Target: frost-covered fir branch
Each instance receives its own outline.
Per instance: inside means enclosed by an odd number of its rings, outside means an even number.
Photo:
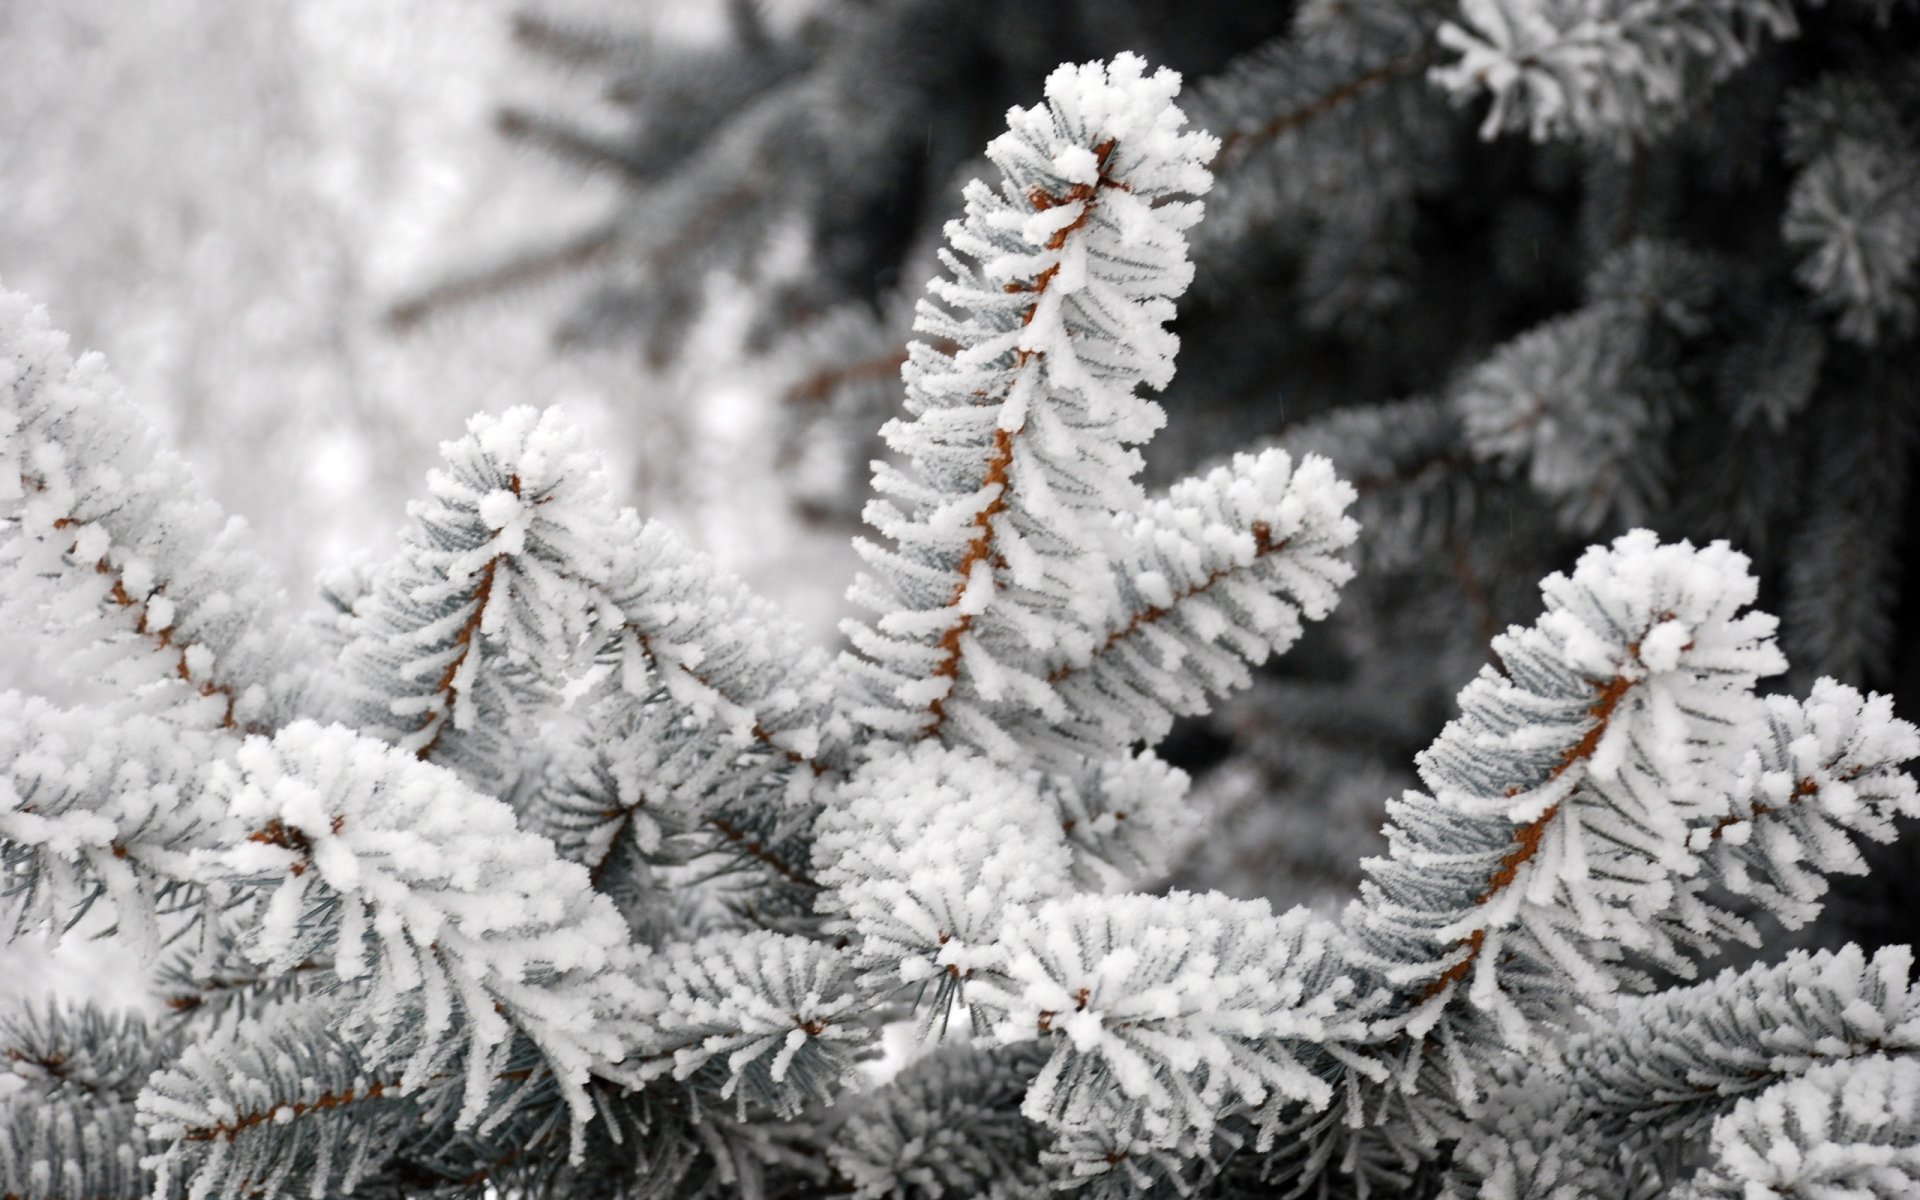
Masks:
[[[1761,37],[1789,38],[1799,32],[1791,5],[1781,0],[1463,0],[1462,23],[1443,26],[1439,37],[1459,57],[1436,75],[1441,83],[1461,95],[1483,88],[1494,96],[1483,129],[1525,128],[1536,138],[1573,134],[1598,139],[1624,139],[1652,134],[1681,115],[1685,105],[1746,63]]]
[[[95,353],[72,358],[64,335],[50,327],[45,313],[14,293],[1,293],[0,342],[7,350],[0,364],[0,559],[7,610],[29,628],[45,628],[46,658],[133,711],[165,712],[184,725],[269,730],[290,717],[306,686],[297,627],[285,623],[283,597],[271,586],[264,562],[245,545],[243,525],[222,517],[179,457],[162,449]]]
[[[1544,616],[1509,628],[1418,766],[1422,788],[1389,805],[1389,843],[1342,919],[1164,883],[1182,839],[1197,835],[1186,775],[1153,751],[1176,715],[1204,714],[1352,588],[1355,492],[1406,508],[1398,563],[1426,525],[1417,507],[1493,461],[1578,457],[1482,403],[1402,402],[1296,430],[1305,445],[1379,434],[1356,489],[1315,453],[1252,452],[1147,497],[1138,449],[1163,418],[1138,390],[1171,382],[1173,300],[1191,278],[1186,239],[1217,143],[1183,128],[1176,76],[1129,56],[1061,68],[991,149],[1004,182],[971,187],[916,347],[871,516],[882,536],[852,594],[873,613],[838,660],[808,648],[768,605],[661,529],[623,509],[560,416],[522,408],[469,426],[389,564],[341,581],[325,627],[341,677],[281,693],[271,727],[128,714],[122,692],[62,709],[12,694],[0,701],[0,834],[19,934],[60,929],[101,899],[152,948],[172,938],[173,1016],[164,1036],[60,1009],[8,1032],[34,1106],[5,1101],[7,1194],[679,1196],[1306,1194],[1716,1194],[1775,1185],[1893,1196],[1910,1181],[1916,1086],[1909,952],[1805,954],[1676,989],[1727,943],[1812,917],[1826,885],[1920,806],[1906,768],[1920,741],[1887,700],[1826,679],[1800,699],[1757,690],[1787,667],[1747,558],[1638,529],[1595,548],[1543,584]],[[1704,338],[1705,259],[1631,240],[1586,282],[1589,310],[1634,333],[1626,357],[1681,361]],[[1498,604],[1466,503],[1435,524],[1458,541],[1451,572],[1478,597],[1455,609],[1471,642]],[[865,1081],[889,1027],[947,1043],[882,1085]],[[102,470],[96,486],[140,499],[140,479]],[[1493,369],[1460,385],[1471,395],[1504,387]],[[1337,39],[1333,5],[1302,27]],[[1562,512],[1515,534],[1521,554]]]

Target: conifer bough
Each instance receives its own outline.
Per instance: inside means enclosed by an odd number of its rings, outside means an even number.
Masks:
[[[1176,349],[1169,321],[1217,142],[1183,128],[1175,76],[1126,57],[1060,69],[988,150],[1004,182],[971,186],[905,368],[907,417],[886,430],[900,463],[879,466],[849,651],[829,660],[704,558],[615,504],[579,437],[552,411],[475,418],[416,509],[400,550],[325,627],[295,623],[175,460],[157,449],[93,357],[73,361],[38,309],[0,298],[0,564],[13,617],[55,638],[84,698],[72,707],[0,696],[0,843],[13,936],[63,932],[96,909],[149,953],[171,942],[174,1015],[160,1032],[83,1004],[10,1014],[1,1028],[16,1084],[0,1101],[0,1195],[15,1197],[433,1195],[908,1196],[1185,1194],[1906,1196],[1920,1185],[1920,1003],[1907,950],[1801,955],[1679,987],[1769,913],[1798,924],[1818,910],[1827,874],[1861,869],[1855,846],[1920,808],[1904,767],[1920,741],[1884,699],[1823,680],[1804,701],[1755,690],[1786,666],[1742,555],[1632,532],[1545,581],[1539,621],[1507,631],[1391,813],[1390,848],[1341,920],[1217,894],[1148,891],[1191,815],[1183,775],[1140,748],[1233,689],[1339,600],[1355,492],[1322,459],[1262,450],[1148,498],[1135,479]],[[886,1027],[911,1019],[946,1046],[882,1084],[861,1076]]]

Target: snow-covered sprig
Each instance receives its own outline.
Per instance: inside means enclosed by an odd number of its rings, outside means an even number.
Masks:
[[[419,756],[452,766],[479,786],[498,793],[509,784],[515,742],[592,648],[589,635],[600,613],[619,533],[606,483],[580,432],[556,411],[520,407],[495,418],[481,415],[469,421],[467,437],[442,445],[443,466],[429,475],[429,500],[412,506],[400,553],[379,574],[370,594],[355,607],[354,637],[341,659],[352,686],[355,723]]]
[[[609,593],[624,622],[616,641],[621,688],[631,696],[645,696],[657,686],[683,723],[712,727],[737,752],[760,744],[788,763],[808,768],[802,779],[827,771],[844,756],[846,729],[834,713],[830,664],[823,652],[810,645],[791,621],[704,555],[690,549],[665,526],[649,521],[621,541]]]
[[[1855,945],[1836,952],[1791,952],[1784,962],[1723,974],[1704,984],[1624,1001],[1593,1030],[1576,1036],[1561,1053],[1565,1072],[1594,1117],[1656,1128],[1661,1139],[1678,1141],[1705,1131],[1705,1122],[1740,1098],[1825,1063],[1872,1054],[1920,1054],[1920,994],[1910,983],[1914,955],[1908,947],[1889,947],[1869,958]]]
[[[1158,880],[1191,844],[1200,824],[1200,815],[1188,800],[1190,776],[1149,752],[1095,761],[1072,782],[1055,778],[1047,789],[1072,855],[1074,881],[1082,888],[1095,891],[1122,891]]]
[[[1683,1200],[1754,1200],[1766,1197],[1803,1197],[1815,1200],[1899,1200],[1920,1190],[1920,1057],[1864,1057],[1823,1065],[1741,1103],[1713,1126],[1710,1147],[1711,1166],[1679,1193]]]
[[[536,1045],[580,1125],[588,1119],[584,1087],[590,1070],[609,1070],[628,1055],[648,998],[631,976],[638,952],[613,904],[592,892],[584,869],[559,858],[544,838],[519,831],[506,804],[473,791],[450,772],[347,729],[300,722],[270,740],[249,739],[233,764],[216,767],[214,788],[250,834],[236,845],[209,856],[209,869],[256,884],[264,894],[245,951],[261,965],[285,971],[320,951],[331,957],[333,975],[348,986],[343,1018],[370,1070],[398,1064],[397,1087],[415,1092],[441,1071],[449,1054],[458,1059],[466,1081],[462,1125],[476,1121],[494,1095],[516,1032]]]
[[[71,1008],[55,1005],[17,1012],[0,1021],[0,1060],[13,1087],[0,1089],[0,1195],[53,1200],[135,1200],[152,1194],[152,1179],[142,1167],[139,1147],[142,1135],[135,1123],[135,1100],[148,1077],[178,1050],[177,1040],[133,1013],[111,1011],[87,1003]]]
[[[1920,261],[1920,170],[1915,132],[1891,97],[1865,77],[1852,73],[1827,77],[1791,97],[1785,111],[1788,156],[1798,168],[1781,226],[1785,240],[1803,255],[1796,275],[1823,308],[1836,314],[1840,335],[1869,346],[1910,334],[1916,320],[1915,267]]]
[[[279,1011],[187,1049],[153,1079],[138,1100],[142,1132],[156,1140],[160,1149],[147,1160],[158,1176],[158,1194],[170,1194],[178,1183],[193,1200],[245,1191],[264,1197],[349,1193],[378,1170],[430,1110],[446,1117],[458,1107],[459,1087],[439,1082],[426,1091],[402,1088],[396,1075],[371,1071],[355,1046],[337,1031],[345,1015],[337,1005],[326,1002]]]
[[[884,433],[908,467],[878,466],[867,520],[892,546],[860,543],[868,568],[850,594],[876,618],[847,626],[857,650],[850,671],[866,692],[856,717],[881,733],[911,737],[933,732],[1003,754],[1009,738],[1003,726],[1045,704],[1051,667],[1093,647],[1118,596],[1108,561],[1118,541],[1111,514],[1138,505],[1136,445],[1148,439],[1164,420],[1158,405],[1134,394],[1139,386],[1163,387],[1171,377],[1175,338],[1164,326],[1192,275],[1184,232],[1199,216],[1199,205],[1175,197],[1205,192],[1215,139],[1180,129],[1185,118],[1171,102],[1180,78],[1123,53],[1108,64],[1061,67],[1048,79],[1046,104],[1009,113],[1009,131],[988,148],[1005,179],[998,193],[978,181],[968,187],[966,218],[948,226],[950,279],[935,281],[916,328],[954,347],[915,343],[905,371],[909,420],[893,422]]]
[[[1805,701],[1779,696],[1767,697],[1765,735],[1743,764],[1728,812],[1689,831],[1688,847],[1702,858],[1704,871],[1686,887],[1689,896],[1703,896],[1709,884],[1752,898],[1789,927],[1802,926],[1820,912],[1829,874],[1857,874],[1866,869],[1855,840],[1887,843],[1895,836],[1894,818],[1920,813],[1920,792],[1903,765],[1920,756],[1920,729],[1893,716],[1892,701],[1822,678]]]
[[[1554,575],[1541,585],[1548,610],[1532,628],[1514,628],[1493,642],[1502,670],[1487,669],[1460,694],[1461,713],[1419,759],[1428,794],[1412,793],[1390,806],[1390,858],[1372,860],[1355,921],[1367,959],[1407,993],[1416,1034],[1430,1029],[1457,990],[1498,1022],[1507,1038],[1525,1040],[1531,1010],[1564,1003],[1568,975],[1582,997],[1602,996],[1621,982],[1613,963],[1622,947],[1658,950],[1656,920],[1676,898],[1675,879],[1698,871],[1689,830],[1724,813],[1729,781],[1736,778],[1762,712],[1754,682],[1786,667],[1773,642],[1774,618],[1743,610],[1758,590],[1744,558],[1720,542],[1702,549],[1636,531],[1584,554],[1572,575]]]
[[[0,927],[13,936],[25,928],[66,929],[103,898],[108,902],[118,929],[138,953],[155,954],[160,940],[159,912],[207,896],[200,884],[208,881],[194,855],[225,845],[238,834],[230,814],[206,789],[209,767],[231,751],[235,741],[219,733],[191,730],[153,716],[133,716],[104,725],[94,712],[63,710],[41,700],[0,692]]]
[[[659,1006],[635,1066],[644,1078],[667,1075],[734,1102],[743,1115],[751,1103],[790,1116],[808,1102],[830,1096],[853,1065],[854,1055],[873,1038],[865,1013],[870,1005],[856,987],[849,959],[833,947],[813,940],[766,931],[718,934],[673,946],[651,961],[646,978]]]
[[[1006,922],[1004,979],[978,986],[975,1002],[997,1015],[994,1036],[1003,1043],[1043,1038],[1054,1052],[1028,1091],[1023,1112],[1059,1130],[1123,1130],[1143,1143],[1167,1148],[1209,1133],[1228,1110],[1290,1099],[1321,1107],[1333,1100],[1336,1063],[1370,1071],[1347,1047],[1367,1040],[1374,998],[1362,995],[1342,964],[1337,931],[1300,910],[1276,918],[1264,902],[1179,892],[1164,896],[1073,896],[1011,911]]]
[[[1665,131],[1684,111],[1687,103],[1730,76],[1751,58],[1762,38],[1791,39],[1800,31],[1789,0],[1460,0],[1461,23],[1448,22],[1439,29],[1440,42],[1458,57],[1433,71],[1434,80],[1462,100],[1487,91],[1493,100],[1482,126],[1483,137],[1523,128],[1536,140],[1576,137],[1626,146]]]
[[[1036,1194],[1048,1183],[1039,1161],[1049,1132],[1020,1113],[1021,1100],[1043,1057],[1030,1045],[980,1050],[958,1046],[939,1049],[912,1063],[884,1085],[860,1095],[834,1129],[828,1153],[838,1174],[850,1183],[856,1200],[902,1197],[911,1200],[1010,1200]]]
[[[1539,1058],[1507,1064],[1460,1142],[1449,1183],[1451,1196],[1669,1195],[1707,1150],[1709,1128],[1738,1104],[1835,1063],[1920,1053],[1920,993],[1911,984],[1912,951],[1889,947],[1869,959],[1855,946],[1837,952],[1793,953],[1783,962],[1728,972],[1700,985],[1622,1001],[1565,1044]]]
[[[1175,716],[1205,712],[1211,700],[1248,684],[1250,667],[1293,645],[1306,621],[1330,614],[1353,569],[1341,556],[1357,536],[1358,525],[1344,514],[1356,495],[1324,458],[1309,456],[1296,465],[1278,449],[1241,456],[1207,474],[1183,481],[1139,510],[1119,516],[1122,603],[1094,645],[1069,655],[1046,677],[1059,701],[1038,706],[1051,720],[1029,724],[1022,740],[1102,756],[1137,742],[1155,743],[1166,734]]]
[[[1002,965],[999,942],[1009,909],[1062,895],[1072,888],[1072,863],[1060,817],[1042,796],[1040,778],[1001,767],[973,752],[928,741],[894,752],[883,752],[856,773],[815,827],[821,879],[833,889],[833,903],[858,935],[857,952],[877,988],[934,984],[935,994],[921,1010],[923,1024],[945,1023],[955,999],[964,1000],[969,981]]]
[[[152,1194],[152,1177],[142,1166],[138,1148],[141,1138],[131,1097],[72,1089],[51,1096],[26,1089],[0,1094],[0,1195],[47,1200],[139,1200]]]
[[[1621,248],[1600,263],[1587,282],[1588,302],[1576,311],[1538,325],[1503,344],[1453,386],[1450,403],[1460,418],[1471,455],[1503,472],[1524,477],[1534,492],[1555,505],[1563,528],[1588,535],[1608,522],[1636,522],[1658,508],[1668,480],[1664,436],[1684,402],[1673,386],[1670,359],[1684,343],[1710,329],[1716,288],[1727,268],[1681,244],[1641,239]]]
[[[743,842],[762,845],[750,864],[771,886],[814,890],[803,861],[786,861],[769,848],[785,838],[745,837],[745,828],[780,813],[804,830],[817,782],[842,772],[849,750],[848,723],[839,713],[831,659],[768,603],[665,527],[625,511],[618,519],[612,570],[605,591],[605,628],[596,633],[598,669],[573,704],[573,714],[549,728],[562,730],[543,780],[522,811],[527,824],[555,839],[563,853],[591,867],[597,887],[632,900],[645,888],[649,862],[684,859],[708,848],[731,854]]]
[[[51,329],[45,311],[18,294],[0,290],[0,594],[15,621],[46,630],[43,657],[86,686],[105,685],[101,700],[123,709],[159,712],[184,725],[270,729],[300,713],[311,685],[304,646],[265,565],[246,545],[242,522],[226,520],[179,456],[162,449],[147,420],[128,402],[99,354],[69,355],[66,335]]]

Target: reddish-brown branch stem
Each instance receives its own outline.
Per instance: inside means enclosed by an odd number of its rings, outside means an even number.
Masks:
[[[908,360],[908,350],[903,346],[875,358],[821,370],[803,378],[789,387],[784,395],[788,401],[815,404],[824,403],[842,388],[854,384],[897,379],[901,366]]]
[[[1533,820],[1514,829],[1509,848],[1473,903],[1483,906],[1516,882],[1523,867],[1537,855],[1550,827],[1560,812],[1560,804],[1551,805]],[[1595,753],[1619,705],[1638,681],[1617,675],[1603,683],[1595,683],[1598,695],[1588,711],[1594,722],[1578,740],[1564,751],[1544,782],[1552,782]],[[1455,945],[1467,952],[1421,990],[1416,1002],[1425,1003],[1465,978],[1485,948],[1486,928],[1477,928]],[[1631,655],[1637,659],[1640,647],[1636,642],[1628,648]]]
[[[220,697],[224,702],[222,728],[243,733],[257,733],[266,731],[253,725],[242,727],[236,720],[236,695],[230,686],[207,680],[196,680],[190,667],[188,653],[193,644],[177,640],[171,627],[154,631],[149,622],[151,602],[164,593],[169,581],[162,581],[142,597],[135,597],[126,589],[124,575],[105,558],[100,558],[93,567],[96,574],[110,577],[108,600],[121,609],[139,608],[134,633],[150,640],[156,649],[176,651],[174,674],[189,685],[198,684],[198,694],[207,697]],[[44,481],[23,473],[21,480],[24,490],[43,492],[47,489]],[[50,525],[55,530],[68,529],[83,523],[77,518],[70,515],[57,518]],[[76,542],[67,552],[72,555],[79,548]]]
[[[288,1108],[295,1118],[343,1107],[351,1104],[384,1098],[394,1086],[384,1081],[374,1080],[363,1089],[349,1088],[339,1092],[328,1092],[311,1101],[299,1101],[266,1109],[242,1113],[229,1120],[215,1122],[211,1125],[188,1129],[182,1136],[182,1140],[190,1142],[209,1142],[221,1139],[231,1141],[247,1130],[276,1121],[276,1113]]]
[[[972,535],[955,569],[957,579],[948,605],[957,606],[967,590],[975,565],[993,560],[994,519],[1008,508],[1011,492],[1010,474],[1014,455],[1014,438],[1019,430],[995,429],[991,452],[981,482],[981,489],[993,488],[993,497],[971,520]],[[1050,250],[1061,250],[1072,232],[1085,226],[1091,218],[1101,188],[1123,188],[1127,186],[1105,173],[1117,142],[1111,138],[1092,148],[1099,170],[1096,184],[1076,184],[1063,196],[1056,196],[1036,186],[1027,196],[1036,211],[1044,211],[1079,201],[1084,206],[1074,220],[1052,233],[1045,246]],[[960,612],[935,640],[940,656],[928,677],[949,680],[949,695],[960,671],[962,640],[972,626],[975,614]],[[1031,283],[1006,284],[1007,292],[1034,296],[1021,315],[1022,326],[1031,324],[1042,298],[1059,271],[1057,264],[1041,272]],[[921,736],[931,736],[945,720],[945,696],[936,696],[926,706],[931,719]],[[1015,350],[1016,371],[1040,356],[1037,351]]]
[[[459,649],[435,683],[433,691],[436,696],[444,696],[444,708],[430,708],[415,733],[433,730],[430,739],[416,750],[416,758],[425,762],[439,746],[447,726],[452,721],[457,699],[457,676],[474,649],[474,644],[482,625],[503,555],[495,555],[481,568],[479,582],[473,596],[473,610],[456,634],[455,642]],[[510,476],[508,484],[513,496],[520,497],[522,490],[522,481],[517,473]],[[489,536],[497,536],[500,530],[496,529]]]
[[[1307,102],[1274,116],[1255,128],[1232,131],[1224,137],[1210,168],[1217,173],[1235,167],[1255,145],[1277,139],[1302,127],[1380,86],[1419,71],[1437,58],[1438,48],[1429,44],[1344,82]]]
[[[718,832],[736,849],[773,870],[783,878],[806,887],[819,889],[822,885],[775,854],[763,843],[725,818],[716,817],[708,819],[707,824]]]
[[[1730,827],[1760,818],[1782,812],[1817,794],[1820,786],[1810,775],[1798,779],[1794,789],[1782,803],[1775,805],[1756,803],[1745,815],[1732,815],[1719,819],[1709,830],[1709,841],[1720,841]],[[1851,782],[1864,773],[1864,768],[1856,768],[1839,777],[1844,782]]]

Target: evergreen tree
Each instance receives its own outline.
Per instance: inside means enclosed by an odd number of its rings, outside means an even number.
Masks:
[[[1700,544],[1725,537],[1748,552],[1803,689],[1819,674],[1915,695],[1914,583],[1899,572],[1915,510],[1914,275],[1920,248],[1914,6],[1901,0],[1308,0],[1273,6],[890,1],[825,7],[787,34],[739,2],[731,38],[697,56],[531,9],[516,26],[531,58],[606,79],[610,110],[595,115],[509,111],[506,132],[625,183],[629,201],[599,229],[592,259],[531,252],[422,297],[426,305],[513,283],[533,260],[582,271],[587,294],[566,334],[671,355],[714,269],[749,279],[768,370],[787,378],[786,454],[806,512],[851,523],[866,502],[862,464],[889,451],[872,434],[894,405],[917,295],[954,209],[946,179],[978,172],[969,155],[1044,59],[1071,62],[1133,49],[1187,72],[1195,121],[1220,135],[1207,221],[1194,231],[1195,284],[1175,324],[1186,354],[1165,399],[1175,419],[1146,476],[1161,486],[1258,444],[1326,455],[1360,493],[1364,571],[1328,627],[1205,720],[1183,724],[1169,750],[1232,829],[1232,852],[1205,845],[1175,868],[1182,882],[1336,906],[1358,885],[1357,859],[1379,851],[1380,797],[1412,783],[1405,765],[1445,719],[1490,636],[1531,612],[1530,581],[1569,566],[1583,545],[1643,526]],[[1897,938],[1912,891],[1850,890],[1832,937]],[[1911,858],[1893,858],[1887,880],[1915,879]]]
[[[1920,1184],[1920,1077],[1910,952],[1854,948],[1713,973],[1726,946],[1815,916],[1828,886],[1920,808],[1906,764],[1920,740],[1887,699],[1823,678],[1798,695],[1759,692],[1788,666],[1746,557],[1639,529],[1594,546],[1541,585],[1542,615],[1505,631],[1390,813],[1389,842],[1343,917],[1164,885],[1189,780],[1150,749],[1331,613],[1354,576],[1356,490],[1325,457],[1269,446],[1147,495],[1139,449],[1165,417],[1140,391],[1172,381],[1171,320],[1221,141],[1186,127],[1175,74],[1124,55],[1058,70],[987,151],[1001,182],[970,185],[906,358],[906,414],[883,431],[898,461],[878,466],[846,650],[829,659],[709,562],[615,503],[576,434],[552,411],[475,418],[446,455],[392,563],[344,582],[324,623],[294,623],[178,462],[158,448],[93,357],[77,360],[24,299],[0,299],[0,571],[14,620],[60,638],[80,693],[69,706],[0,694],[0,847],[15,935],[66,930],[96,907],[150,952],[169,945],[174,1017],[161,1031],[84,1006],[10,1015],[2,1031],[19,1085],[0,1099],[0,1196],[638,1195],[1276,1195],[1902,1195]],[[882,1084],[861,1078],[887,1027],[912,1022],[943,1046]]]

